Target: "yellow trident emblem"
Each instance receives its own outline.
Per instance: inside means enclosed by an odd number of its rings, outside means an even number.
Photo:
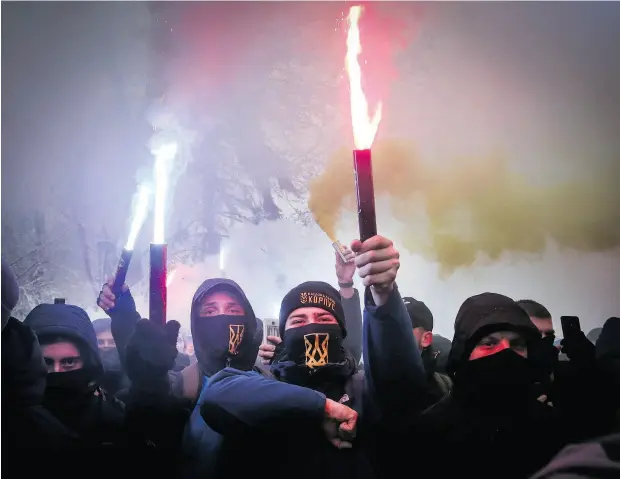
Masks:
[[[306,366],[312,369],[318,367],[326,365],[329,360],[328,355],[329,333],[316,333],[310,334],[304,336]]]
[[[228,349],[230,354],[235,355],[239,353],[238,349],[243,339],[244,331],[244,325],[229,325],[229,347]]]

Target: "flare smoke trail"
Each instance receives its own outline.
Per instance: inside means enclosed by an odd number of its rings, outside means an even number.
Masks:
[[[384,195],[389,198],[394,217],[403,223],[404,233],[399,242],[409,251],[439,263],[443,274],[450,273],[461,267],[470,266],[480,253],[495,261],[505,252],[543,253],[549,238],[562,246],[584,252],[604,251],[620,245],[620,222],[617,212],[620,199],[620,190],[615,183],[620,168],[616,166],[614,171],[593,171],[589,176],[547,186],[534,185],[525,177],[510,171],[507,157],[495,156],[460,160],[439,166],[421,162],[411,144],[405,141],[378,141],[373,148],[375,190],[378,197]],[[344,148],[330,159],[323,174],[310,184],[309,208],[320,227],[334,241],[342,210],[354,210],[354,181],[350,165],[350,152]]]

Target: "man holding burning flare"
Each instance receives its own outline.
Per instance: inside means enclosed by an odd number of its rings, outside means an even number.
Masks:
[[[367,477],[373,471],[371,430],[378,421],[391,420],[390,407],[397,414],[400,405],[425,386],[425,375],[419,352],[413,356],[408,353],[417,350],[411,330],[411,323],[395,283],[400,257],[390,240],[380,236],[374,236],[363,243],[357,240],[352,243],[358,274],[367,288],[365,316],[365,372],[359,370],[351,356],[341,345],[347,333],[341,296],[334,288],[324,282],[306,282],[291,290],[283,299],[280,311],[280,333],[283,339],[285,356],[272,366],[273,379],[254,372],[227,368],[212,377],[202,396],[201,414],[208,425],[224,437],[223,447],[218,458],[216,475],[241,477],[247,474],[236,466],[241,455],[248,462],[257,461],[269,452],[260,449],[261,444],[270,449],[276,440],[279,448],[284,448],[270,472],[270,477],[289,477],[292,469],[297,477],[314,477],[321,470],[321,477]],[[300,463],[313,466],[300,469]],[[352,449],[350,453],[338,449]],[[406,386],[394,388],[400,383]]]
[[[177,351],[176,346],[179,324],[175,321],[170,321],[163,326],[140,317],[130,292],[126,286],[118,299],[111,291],[110,284],[104,285],[98,303],[112,317],[112,329],[116,342],[127,345],[123,360],[132,384],[128,401],[134,407],[142,409],[156,405],[149,428],[159,428],[161,436],[167,436],[161,443],[179,447],[182,443],[184,467],[190,472],[209,473],[213,467],[213,462],[221,440],[218,434],[208,428],[200,416],[199,409],[203,401],[203,394],[211,376],[228,365],[244,371],[253,369],[262,335],[262,323],[256,317],[252,307],[240,286],[231,280],[215,278],[205,281],[197,290],[192,301],[191,312],[191,331],[196,353],[197,362],[180,372],[173,372]],[[162,420],[163,416],[155,412],[171,408],[177,412],[176,422],[172,427]]]

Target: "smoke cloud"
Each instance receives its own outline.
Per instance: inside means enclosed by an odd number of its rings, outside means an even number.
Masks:
[[[403,224],[400,243],[410,252],[439,263],[443,275],[450,274],[459,268],[469,266],[481,256],[495,262],[506,252],[543,253],[549,239],[561,246],[583,252],[605,251],[620,245],[620,220],[617,209],[620,204],[620,191],[614,183],[620,170],[617,165],[605,170],[600,168],[585,176],[543,185],[511,170],[509,158],[500,154],[429,164],[418,157],[413,144],[405,141],[390,140],[376,143],[373,149],[373,167],[376,197],[388,197],[393,216]],[[343,210],[355,211],[355,190],[351,150],[343,149],[331,157],[323,174],[312,181],[310,187],[309,207],[317,223],[333,241]],[[381,230],[380,215],[377,221]]]

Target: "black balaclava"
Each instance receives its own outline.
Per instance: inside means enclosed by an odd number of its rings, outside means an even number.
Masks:
[[[540,342],[540,334],[526,313],[510,298],[496,293],[485,293],[467,299],[460,308],[455,323],[455,332],[448,363],[448,371],[454,375],[454,395],[462,399],[478,403],[483,402],[490,408],[504,408],[509,404],[521,404],[533,394],[531,390],[535,380],[532,367],[529,361],[512,350],[505,350],[495,354],[474,360],[468,359],[478,341],[487,335],[497,331],[515,331],[525,336],[529,350]]]
[[[103,368],[106,373],[116,373],[121,371],[121,366],[120,357],[117,348],[110,348],[108,349],[100,349],[100,355]]]
[[[41,304],[33,309],[23,322],[32,328],[37,335],[42,345],[65,340],[74,343],[80,352],[84,365],[81,369],[68,372],[48,373],[44,404],[49,410],[65,422],[71,422],[71,418],[77,418],[81,413],[81,407],[87,404],[93,393],[97,388],[97,384],[103,373],[103,369],[97,345],[96,335],[91,322],[86,312],[77,306],[65,304]]]
[[[339,324],[309,324],[308,325],[296,328],[286,330],[283,342],[289,360],[300,366],[304,366],[311,370],[316,369],[329,364],[340,364],[344,359],[344,352],[342,344],[343,338],[343,332]]]
[[[322,282],[306,282],[292,289],[283,299],[280,311],[280,329],[288,359],[299,366],[304,366],[310,370],[314,370],[332,364],[341,364],[345,358],[345,352],[342,344],[346,334],[346,329],[343,309],[340,294],[329,284]],[[313,323],[295,328],[285,329],[287,319],[293,311],[306,307],[313,307],[323,309],[333,315],[339,324],[319,324]]]
[[[99,352],[104,370],[107,373],[117,373],[121,371],[121,365],[119,353],[116,347],[110,348],[99,348]],[[96,334],[107,331],[111,331],[111,318],[100,318],[93,321],[92,323]]]
[[[534,376],[528,360],[509,348],[497,353],[477,359],[463,362],[456,373],[454,390],[457,395],[469,401],[473,401],[479,404],[492,404],[494,409],[498,407],[503,408],[509,405],[526,404],[533,394]]]
[[[258,350],[262,337],[257,340],[257,320],[253,310],[242,289],[235,282],[226,279],[216,278],[204,282],[198,289],[193,298],[191,312],[191,331],[197,360],[203,373],[209,377],[225,367],[231,367],[242,370],[251,370],[256,360]],[[220,315],[208,317],[200,317],[200,308],[202,300],[208,295],[217,292],[226,292],[236,298],[244,308],[245,312],[244,316],[230,315]]]

